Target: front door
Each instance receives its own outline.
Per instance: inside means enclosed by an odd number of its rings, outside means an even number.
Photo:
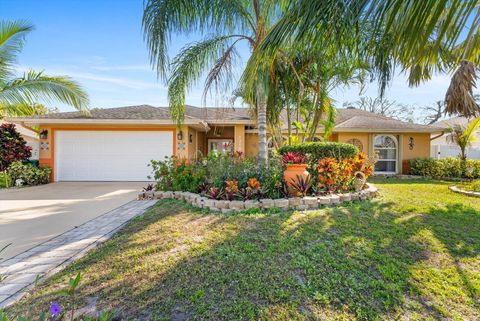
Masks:
[[[209,139],[208,142],[208,153],[212,152],[216,154],[225,154],[232,153],[233,151],[233,140],[231,139]]]

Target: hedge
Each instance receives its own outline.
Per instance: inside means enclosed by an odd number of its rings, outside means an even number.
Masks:
[[[408,161],[409,169],[409,174],[429,177],[434,178],[461,178],[465,168],[465,173],[464,177],[469,178],[480,178],[480,160],[467,160],[464,165],[461,160],[457,158],[431,159],[432,158],[416,158]]]
[[[34,166],[30,164],[24,164],[20,162],[14,162],[8,167],[7,173],[10,177],[12,183],[15,184],[17,180],[21,180],[23,185],[34,186],[34,185],[47,184],[49,180],[51,169],[47,167],[40,167]]]
[[[308,154],[311,162],[317,162],[319,159],[331,157],[335,158],[339,160],[355,157],[359,152],[358,148],[353,145],[345,143],[329,142],[309,142],[296,145],[289,146],[285,146],[281,147],[278,151],[281,155],[285,154],[289,152],[300,152],[304,154]]]

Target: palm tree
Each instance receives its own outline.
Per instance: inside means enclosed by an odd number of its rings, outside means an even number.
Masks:
[[[465,126],[459,125],[450,126],[450,133],[447,137],[447,140],[458,145],[461,151],[460,158],[462,161],[466,161],[467,158],[466,149],[475,141],[476,137],[475,136],[477,131],[480,127],[480,116],[479,118],[474,119]]]
[[[50,76],[44,75],[43,71],[38,72],[31,70],[25,73],[20,77],[15,77],[14,66],[17,60],[17,56],[20,52],[24,44],[26,35],[33,30],[33,26],[21,21],[0,21],[0,117],[13,116],[30,115],[35,114],[39,111],[37,101],[52,102],[58,102],[70,105],[83,112],[88,112],[88,96],[77,83],[68,77],[64,76]]]
[[[204,88],[204,96],[214,88],[217,92],[225,92],[236,87],[232,69],[239,61],[237,49],[242,43],[246,43],[252,53],[256,50],[271,26],[281,14],[281,9],[276,0],[232,0],[228,1],[220,0],[193,0],[185,1],[163,0],[148,0],[145,5],[143,19],[143,27],[152,63],[161,79],[168,83],[168,97],[171,116],[179,126],[183,122],[186,92],[201,78],[204,73],[208,72]],[[255,78],[256,86],[254,95],[246,101],[255,108],[259,135],[259,162],[265,162],[268,156],[267,149],[267,101],[269,80],[267,74],[257,74]],[[204,40],[189,44],[178,53],[170,65],[168,48],[173,34],[196,32],[208,35]]]
[[[409,85],[416,86],[422,81],[428,80],[437,72],[452,72],[460,63],[460,75],[454,78],[446,98],[445,111],[462,115],[469,116],[480,113],[480,109],[471,97],[471,89],[475,84],[476,75],[472,63],[476,64],[480,63],[480,30],[479,26],[480,16],[478,0],[455,0],[449,1],[427,0],[422,1],[412,0],[370,0],[348,1],[327,0],[323,1],[299,0],[292,3],[286,13],[269,32],[259,49],[261,59],[274,55],[278,49],[293,41],[314,43],[328,39],[333,42],[341,41],[342,34],[327,39],[325,35],[335,30],[346,31],[338,26],[351,25],[351,32],[361,34],[361,30],[366,24],[371,26],[373,35],[370,42],[365,42],[357,47],[358,54],[365,57],[371,57],[371,66],[375,75],[379,82],[381,96],[394,74],[395,67],[400,66],[408,75]],[[338,19],[338,8],[343,6],[348,9],[342,20]],[[469,30],[465,37],[464,30]]]

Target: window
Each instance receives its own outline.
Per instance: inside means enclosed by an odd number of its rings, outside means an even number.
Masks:
[[[394,136],[388,135],[379,135],[374,137],[374,152],[377,156],[378,160],[375,166],[375,172],[380,173],[397,173],[398,144],[397,140]]]
[[[209,139],[208,142],[208,153],[213,152],[216,154],[225,154],[233,152],[233,140],[231,139]]]

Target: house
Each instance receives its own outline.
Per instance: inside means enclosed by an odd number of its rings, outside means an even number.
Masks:
[[[460,148],[454,143],[449,140],[449,135],[447,134],[440,137],[433,137],[431,145],[431,157],[439,159],[439,158],[456,157],[460,156]],[[454,117],[449,119],[438,122],[434,125],[439,126],[446,128],[447,133],[449,128],[459,125],[463,127],[467,126],[469,122],[473,120],[473,118],[469,119],[465,117]],[[467,148],[466,152],[468,159],[480,159],[480,129],[476,131],[475,140],[471,146]]]
[[[142,105],[117,108],[91,109],[91,115],[85,116],[78,112],[68,112],[10,119],[18,124],[29,126],[39,126],[44,134],[41,140],[40,163],[49,166],[53,169],[53,181],[143,181],[150,173],[150,168],[145,165],[153,159],[162,159],[166,156],[175,155],[179,157],[191,159],[209,152],[223,152],[229,150],[241,151],[247,156],[256,156],[258,151],[257,130],[254,122],[249,116],[246,108],[203,108],[187,106],[183,125],[178,130],[170,118],[168,108]],[[404,172],[406,159],[430,156],[430,135],[443,131],[437,127],[404,122],[372,113],[352,108],[338,109],[335,126],[330,141],[351,143],[370,155],[378,154],[379,160],[375,168],[377,173],[393,174]],[[283,135],[287,134],[287,128],[281,128]]]

